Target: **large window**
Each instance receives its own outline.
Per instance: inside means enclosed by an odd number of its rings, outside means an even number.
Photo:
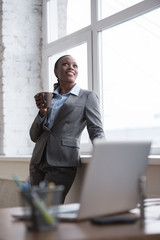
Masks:
[[[103,75],[103,105],[104,127],[107,133],[109,139],[141,139],[151,139],[154,146],[159,146],[160,142],[160,71],[159,67],[160,55],[160,25],[157,24],[160,19],[160,9],[158,9],[112,28],[102,31],[102,63],[103,67],[102,71]]]
[[[43,58],[43,78],[49,80],[44,82],[45,87],[52,89],[53,84],[56,80],[54,76],[54,64],[58,57],[66,53],[74,56],[77,60],[79,64],[79,75],[77,82],[82,88],[95,90],[98,94],[100,98],[102,116],[105,134],[108,140],[152,140],[152,153],[160,153],[160,96],[159,92],[160,86],[160,72],[159,68],[160,44],[160,0],[146,0],[142,1],[138,0],[134,0],[130,1],[122,0],[117,1],[113,0],[85,0],[81,1],[75,0],[48,0],[44,2],[44,29],[48,29],[44,33]],[[82,152],[88,152],[90,148],[87,132],[85,131],[82,138]]]

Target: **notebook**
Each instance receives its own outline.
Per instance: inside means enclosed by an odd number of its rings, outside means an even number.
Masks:
[[[125,212],[137,207],[140,199],[139,188],[139,180],[141,176],[145,175],[148,162],[148,157],[150,150],[151,142],[147,141],[114,142],[109,142],[105,140],[95,140],[93,147],[92,157],[86,172],[82,188],[81,195],[79,203],[75,203],[60,205],[59,210],[59,219],[64,220],[76,221],[94,218],[96,217],[110,215]]]

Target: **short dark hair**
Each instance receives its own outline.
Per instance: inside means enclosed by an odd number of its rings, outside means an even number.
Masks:
[[[54,69],[58,68],[58,64],[61,59],[65,57],[70,56],[71,58],[71,55],[64,55],[60,57],[55,63]]]

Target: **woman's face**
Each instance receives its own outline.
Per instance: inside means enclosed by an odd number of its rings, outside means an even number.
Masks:
[[[56,76],[59,80],[60,84],[74,83],[78,75],[78,66],[75,60],[75,59],[70,56],[66,56],[59,60],[57,68],[55,68],[55,74]]]

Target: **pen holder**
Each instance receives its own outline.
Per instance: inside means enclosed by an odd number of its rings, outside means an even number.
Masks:
[[[63,186],[56,186],[52,189],[45,187],[46,188],[33,187],[32,190],[28,191],[22,191],[21,194],[23,202],[24,209],[24,213],[26,217],[26,221],[25,221],[27,228],[27,229],[31,230],[42,231],[46,231],[56,229],[58,225],[58,211],[59,207],[58,207],[62,202],[62,195],[64,188]]]

